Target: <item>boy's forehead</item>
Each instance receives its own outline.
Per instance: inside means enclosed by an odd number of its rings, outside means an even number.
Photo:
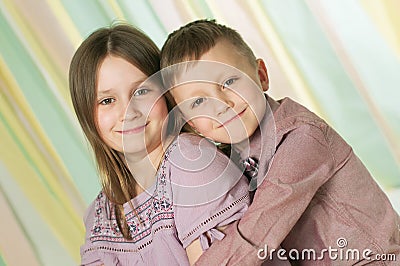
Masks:
[[[206,52],[201,55],[199,59],[202,60],[214,61],[223,63],[236,67],[239,65],[242,60],[246,59],[245,56],[240,53],[238,53],[238,48],[229,41],[225,39],[221,39],[217,41],[215,45]]]
[[[234,76],[241,76],[242,72],[238,69],[230,65],[214,61],[195,60],[174,65],[162,70],[164,73],[164,80],[168,80],[167,84],[171,87],[194,82],[200,82],[215,83],[222,84],[226,78]]]

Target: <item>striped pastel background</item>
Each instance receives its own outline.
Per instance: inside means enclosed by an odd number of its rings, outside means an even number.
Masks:
[[[99,189],[94,163],[73,112],[68,92],[67,75],[70,60],[75,50],[84,38],[98,27],[107,25],[116,20],[128,21],[142,29],[161,47],[168,33],[181,25],[198,18],[215,18],[219,22],[237,29],[258,55],[266,60],[271,80],[271,95],[276,98],[291,96],[326,119],[352,146],[388,194],[396,208],[400,211],[400,0],[308,0],[221,1],[135,0],[0,0],[0,212],[0,265],[75,265],[79,263],[79,247],[82,243],[84,234],[82,216],[85,209],[95,196]]]

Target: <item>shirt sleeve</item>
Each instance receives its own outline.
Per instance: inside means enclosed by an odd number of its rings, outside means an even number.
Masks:
[[[82,245],[80,249],[81,261],[81,266],[92,266],[103,265],[102,260],[101,262],[100,257],[96,248],[90,240],[90,233],[94,223],[95,202],[93,202],[87,209],[84,216],[85,232],[85,241],[83,245]]]
[[[170,159],[171,166],[170,171],[170,179],[171,177],[175,222],[179,239],[185,248],[193,241],[205,234],[208,236],[201,239],[202,248],[205,249],[209,247],[204,239],[220,239],[225,235],[214,228],[228,224],[240,218],[247,209],[249,202],[248,184],[240,169],[211,143],[205,139],[195,135],[187,134],[183,134],[179,136],[176,147],[171,154]]]
[[[257,257],[257,252],[266,245],[270,249],[277,249],[305,210],[317,191],[345,162],[337,163],[330,149],[330,145],[326,138],[327,127],[305,124],[286,134],[277,149],[264,180],[257,190],[252,204],[241,220],[228,228],[224,239],[217,242],[201,256],[195,265],[205,265],[210,263],[225,264],[245,263],[251,265],[259,265],[263,262]]]

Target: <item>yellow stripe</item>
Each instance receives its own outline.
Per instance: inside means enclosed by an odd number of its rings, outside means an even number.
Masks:
[[[36,171],[32,168],[30,164],[26,164],[26,161],[21,159],[24,155],[14,140],[7,132],[7,128],[0,124],[0,136],[4,143],[1,147],[7,150],[12,151],[12,153],[1,153],[0,158],[14,178],[15,181],[38,213],[43,219],[55,236],[59,240],[61,244],[75,261],[79,262],[79,255],[78,248],[82,243],[84,232],[83,227],[77,225],[74,221],[76,216],[65,210],[55,199],[40,179]],[[0,97],[0,104],[2,105],[1,112],[10,115],[5,112],[3,105],[7,103]],[[28,151],[33,148],[25,142],[21,144],[24,145]],[[16,128],[21,130],[23,128]]]
[[[86,205],[77,188],[75,187],[73,179],[70,175],[68,170],[41,126],[39,121],[36,118],[29,104],[16,81],[7,67],[2,57],[0,55],[0,81],[4,82],[4,89],[5,87],[4,96],[8,96],[16,106],[14,108],[18,110],[29,123],[31,131],[37,138],[39,140],[45,154],[44,162],[52,169],[51,175],[48,175],[49,178],[58,176],[63,179],[64,183],[61,189],[63,194],[67,190],[69,190],[75,206],[73,212],[83,213]],[[31,140],[31,137],[27,138]],[[80,224],[80,218],[78,222]],[[25,137],[21,139],[26,139]]]
[[[216,19],[218,23],[222,24],[226,24],[226,20],[223,15],[223,13],[219,12],[219,10],[218,6],[214,0],[205,0],[206,4],[208,5],[211,12],[212,12],[213,18],[215,18]]]
[[[187,11],[190,15],[188,16],[193,19],[192,20],[199,18],[205,18],[205,14],[201,12],[201,11],[198,5],[200,4],[196,1],[197,2],[191,1],[183,1],[183,3],[187,3],[186,8],[187,9],[189,10]]]
[[[46,134],[40,125],[29,106],[29,104],[5,63],[2,57],[0,55],[0,81],[4,81],[4,88],[1,88],[5,97],[8,97],[15,105],[14,109],[17,109],[21,115],[25,118],[28,123],[32,133],[36,136],[47,156],[43,156],[41,151],[41,157],[46,164],[46,168],[50,166],[51,172],[45,177],[49,177],[49,182],[54,182],[59,186],[58,182],[56,181],[56,177],[62,178],[64,182],[63,187],[58,188],[63,195],[67,189],[72,190],[71,194],[75,203],[75,207],[73,213],[77,212],[82,213],[84,209],[85,204],[74,184],[73,180],[63,162],[49,140]],[[22,136],[18,139],[25,140],[31,140],[31,136]],[[18,118],[14,121],[13,119],[11,122],[18,122],[20,126],[20,118]],[[17,136],[20,131],[14,130],[14,131]],[[9,114],[14,116],[14,112]],[[34,151],[39,151],[36,147]],[[76,221],[80,223],[80,219]]]
[[[68,90],[64,89],[68,87],[66,76],[66,74],[55,65],[50,55],[44,51],[38,37],[34,35],[34,31],[29,25],[30,23],[23,18],[13,2],[9,0],[4,0],[8,15],[12,17],[12,21],[9,23],[13,23],[18,30],[14,29],[14,30],[21,40],[26,49],[39,67],[44,77],[48,72],[48,76],[52,78],[47,82],[53,82],[56,89],[53,94],[61,96],[60,103],[69,103],[69,97]],[[72,110],[72,106],[70,103],[68,107],[71,112]]]
[[[0,113],[5,117],[14,137],[21,145],[31,161],[31,165],[37,168],[38,172],[44,177],[50,188],[60,201],[56,201],[35,172],[28,174],[27,169],[21,169],[19,166],[24,155],[20,153],[18,146],[4,147],[4,150],[13,151],[10,153],[2,153],[1,157],[4,161],[6,165],[12,168],[16,181],[26,193],[29,199],[54,230],[57,235],[72,255],[76,251],[76,247],[81,244],[79,238],[83,236],[84,231],[81,220],[83,200],[80,200],[81,207],[77,206],[73,207],[71,202],[76,201],[75,197],[80,198],[78,193],[72,184],[71,179],[65,167],[52,146],[38,123],[34,117],[27,103],[16,82],[7,68],[2,58],[0,56],[0,81],[4,82],[0,87],[3,92],[0,101]],[[25,116],[31,127],[31,131],[37,135],[45,150],[51,157],[43,155],[42,151],[36,146],[29,134],[21,123],[20,118],[16,116],[10,104],[5,97],[12,97],[12,101],[16,103],[18,111]],[[13,141],[7,133],[7,128],[1,130],[1,139],[8,145],[12,145]],[[69,199],[63,186],[66,185],[74,190],[73,199]],[[53,210],[46,209],[42,204],[45,202],[53,206]],[[12,159],[15,154],[20,154]],[[62,208],[58,205],[61,204]]]
[[[394,0],[382,0],[378,1],[374,0],[364,0],[359,2],[375,23],[381,33],[400,59],[400,18],[399,14],[400,6],[400,1]]]
[[[112,9],[114,13],[117,16],[118,20],[126,21],[126,18],[125,18],[123,13],[118,3],[116,2],[118,1],[112,0],[108,0],[108,2]]]
[[[250,11],[248,15],[253,17],[257,26],[257,28],[262,34],[263,39],[268,43],[276,58],[287,76],[287,78],[295,92],[302,98],[302,104],[310,108],[321,116],[324,116],[322,110],[309,87],[299,71],[289,53],[286,49],[279,36],[275,30],[273,25],[266,14],[263,11],[264,9],[258,1],[253,1],[247,4],[246,8]]]
[[[182,0],[177,3],[176,4],[176,8],[183,19],[184,22],[187,23],[197,18],[197,16],[196,14],[190,5],[191,4],[187,1],[182,1]]]
[[[75,49],[77,49],[80,44],[82,41],[82,37],[71,18],[68,14],[66,10],[64,8],[60,0],[47,0],[47,3],[52,10],[55,16],[60,22],[61,27],[63,28],[63,32],[68,35]]]

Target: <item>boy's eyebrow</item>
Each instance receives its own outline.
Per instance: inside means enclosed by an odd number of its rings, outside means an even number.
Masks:
[[[221,85],[229,77],[238,75],[238,70],[232,66],[227,66],[222,63],[210,61],[194,61],[188,63],[188,67],[184,71],[179,77],[177,82],[178,84],[195,82],[207,82]],[[179,72],[180,68],[176,68],[177,72]]]
[[[185,90],[187,91],[186,97],[189,99],[190,98],[195,98],[205,94],[204,93],[205,87],[201,85],[204,84],[215,84],[214,82],[200,81],[191,81],[193,82],[188,82],[177,86],[176,88],[178,88],[182,86],[190,86],[190,89],[186,88]],[[197,85],[199,86],[196,86]]]

